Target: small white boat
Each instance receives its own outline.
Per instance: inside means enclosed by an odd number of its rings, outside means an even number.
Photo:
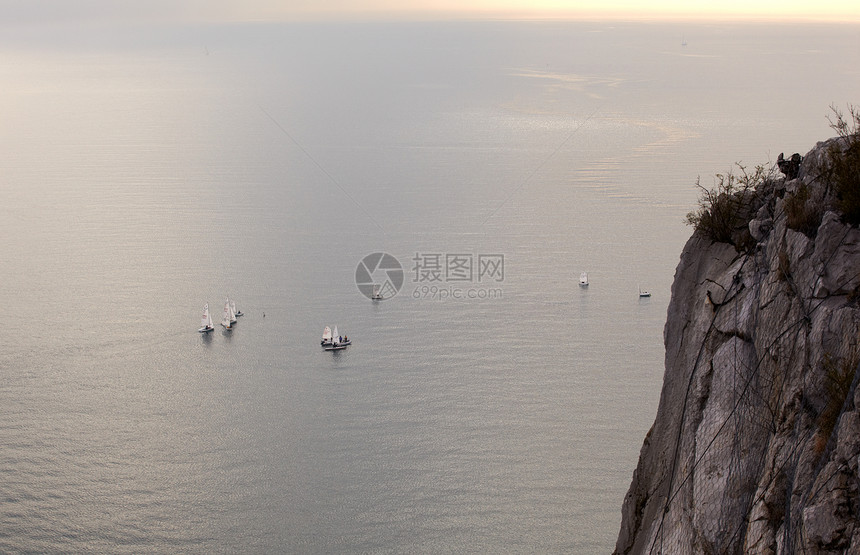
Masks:
[[[201,323],[201,327],[197,332],[203,333],[210,332],[214,330],[213,322],[210,314],[208,302],[204,306],[204,308]]]
[[[587,272],[582,272],[580,276],[579,286],[588,287],[588,277]]]
[[[373,284],[373,289],[371,299],[374,300],[383,300],[383,297],[381,293],[381,285],[377,284]]]
[[[224,310],[222,316],[221,325],[227,330],[232,330],[232,323],[236,320],[231,320],[231,312],[229,300],[225,303]]]
[[[329,351],[333,351],[346,349],[352,342],[347,338],[339,335],[337,326],[335,325],[330,345],[324,347],[324,350]]]
[[[332,341],[332,331],[329,326],[325,326],[322,336],[321,343],[322,346],[331,345]]]
[[[641,298],[650,297],[651,295],[651,293],[647,291],[642,290],[640,285],[639,290],[639,297]]]

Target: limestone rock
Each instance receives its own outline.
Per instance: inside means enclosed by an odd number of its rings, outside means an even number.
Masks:
[[[810,198],[825,207],[834,207],[829,189],[815,180],[828,143],[820,143],[809,154],[781,161],[786,178],[759,191],[762,204],[748,224],[754,243],[744,252],[694,233],[681,252],[663,335],[666,348],[664,379],[656,419],[645,440],[622,511],[622,523],[614,553],[860,553],[860,390],[858,386],[860,357],[860,229],[842,223],[837,213],[825,210],[818,231],[808,235],[789,228],[784,209],[785,198],[802,185],[810,191]]]

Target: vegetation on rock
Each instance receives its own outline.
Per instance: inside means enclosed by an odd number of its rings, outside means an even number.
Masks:
[[[761,188],[773,180],[772,174],[759,164],[750,172],[742,164],[737,164],[741,174],[737,175],[731,171],[726,174],[716,174],[714,187],[710,189],[702,185],[698,179],[696,183],[701,192],[698,203],[698,209],[687,214],[686,220],[696,231],[717,242],[731,243],[740,252],[748,250],[754,244],[748,228],[749,223],[755,215],[762,202]]]
[[[837,107],[831,106],[833,116],[829,118],[831,128],[837,132],[839,140],[831,142],[827,151],[826,165],[822,170],[822,176],[827,184],[834,189],[837,200],[837,207],[842,216],[843,222],[855,225],[860,224],[860,109],[849,104],[847,117]]]
[[[838,136],[826,143],[822,153],[810,168],[824,187],[813,188],[798,172],[801,157],[795,153],[790,162],[780,158],[778,165],[789,185],[779,188],[775,171],[759,165],[751,171],[737,163],[740,173],[716,174],[713,188],[704,187],[697,178],[696,185],[700,190],[697,209],[687,214],[686,222],[698,232],[713,241],[733,244],[738,252],[748,252],[757,242],[751,237],[748,226],[763,205],[768,204],[772,209],[777,196],[784,199],[783,208],[789,228],[814,238],[826,211],[831,210],[839,214],[843,222],[853,225],[860,225],[860,109],[849,104],[847,115],[831,105],[832,115],[827,119]]]

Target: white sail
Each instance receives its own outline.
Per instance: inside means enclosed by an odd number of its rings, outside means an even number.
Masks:
[[[339,345],[340,341],[339,340],[338,330],[337,325],[335,325],[332,337],[332,344],[335,346]]]
[[[211,315],[210,315],[208,303],[205,303],[201,321],[201,327],[198,331],[202,333],[208,332],[213,330]]]
[[[221,324],[226,329],[231,329],[231,314],[229,301],[225,303]]]
[[[329,326],[325,326],[324,331],[322,336],[322,340],[325,342],[330,341],[332,338],[332,331],[330,327]]]
[[[230,318],[230,323],[235,325],[236,321],[236,310],[234,307],[233,301],[230,300],[230,297],[227,297],[226,303],[227,312],[229,313],[228,318]]]
[[[211,316],[210,316],[208,303],[204,304],[204,309],[201,322],[201,327],[206,328],[211,325]]]

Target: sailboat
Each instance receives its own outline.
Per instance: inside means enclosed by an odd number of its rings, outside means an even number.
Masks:
[[[235,311],[235,302],[230,301],[229,296],[226,301],[226,308],[229,309],[229,320],[231,324],[236,323],[237,321]]]
[[[329,351],[342,350],[347,348],[351,344],[351,340],[341,337],[338,333],[338,329],[336,324],[332,335],[331,344],[325,347],[325,351]]]
[[[232,324],[234,320],[231,321],[231,313],[229,299],[225,304],[221,322],[221,325],[227,330],[232,330]]]
[[[205,303],[201,323],[201,328],[197,331],[203,333],[209,332],[214,330],[213,323],[210,313],[208,303]]]
[[[580,286],[587,287],[588,285],[588,279],[587,272],[582,272],[580,276],[580,280],[579,282]]]
[[[325,326],[322,336],[321,343],[322,346],[331,345],[332,343],[332,331],[329,326]]]
[[[235,301],[231,300],[231,309],[235,318],[243,315],[242,311],[237,311]]]
[[[651,295],[651,293],[647,291],[643,291],[640,285],[639,290],[639,297],[641,298],[650,297]]]
[[[383,300],[383,297],[381,293],[381,285],[377,284],[373,284],[373,289],[371,299],[374,300]]]

